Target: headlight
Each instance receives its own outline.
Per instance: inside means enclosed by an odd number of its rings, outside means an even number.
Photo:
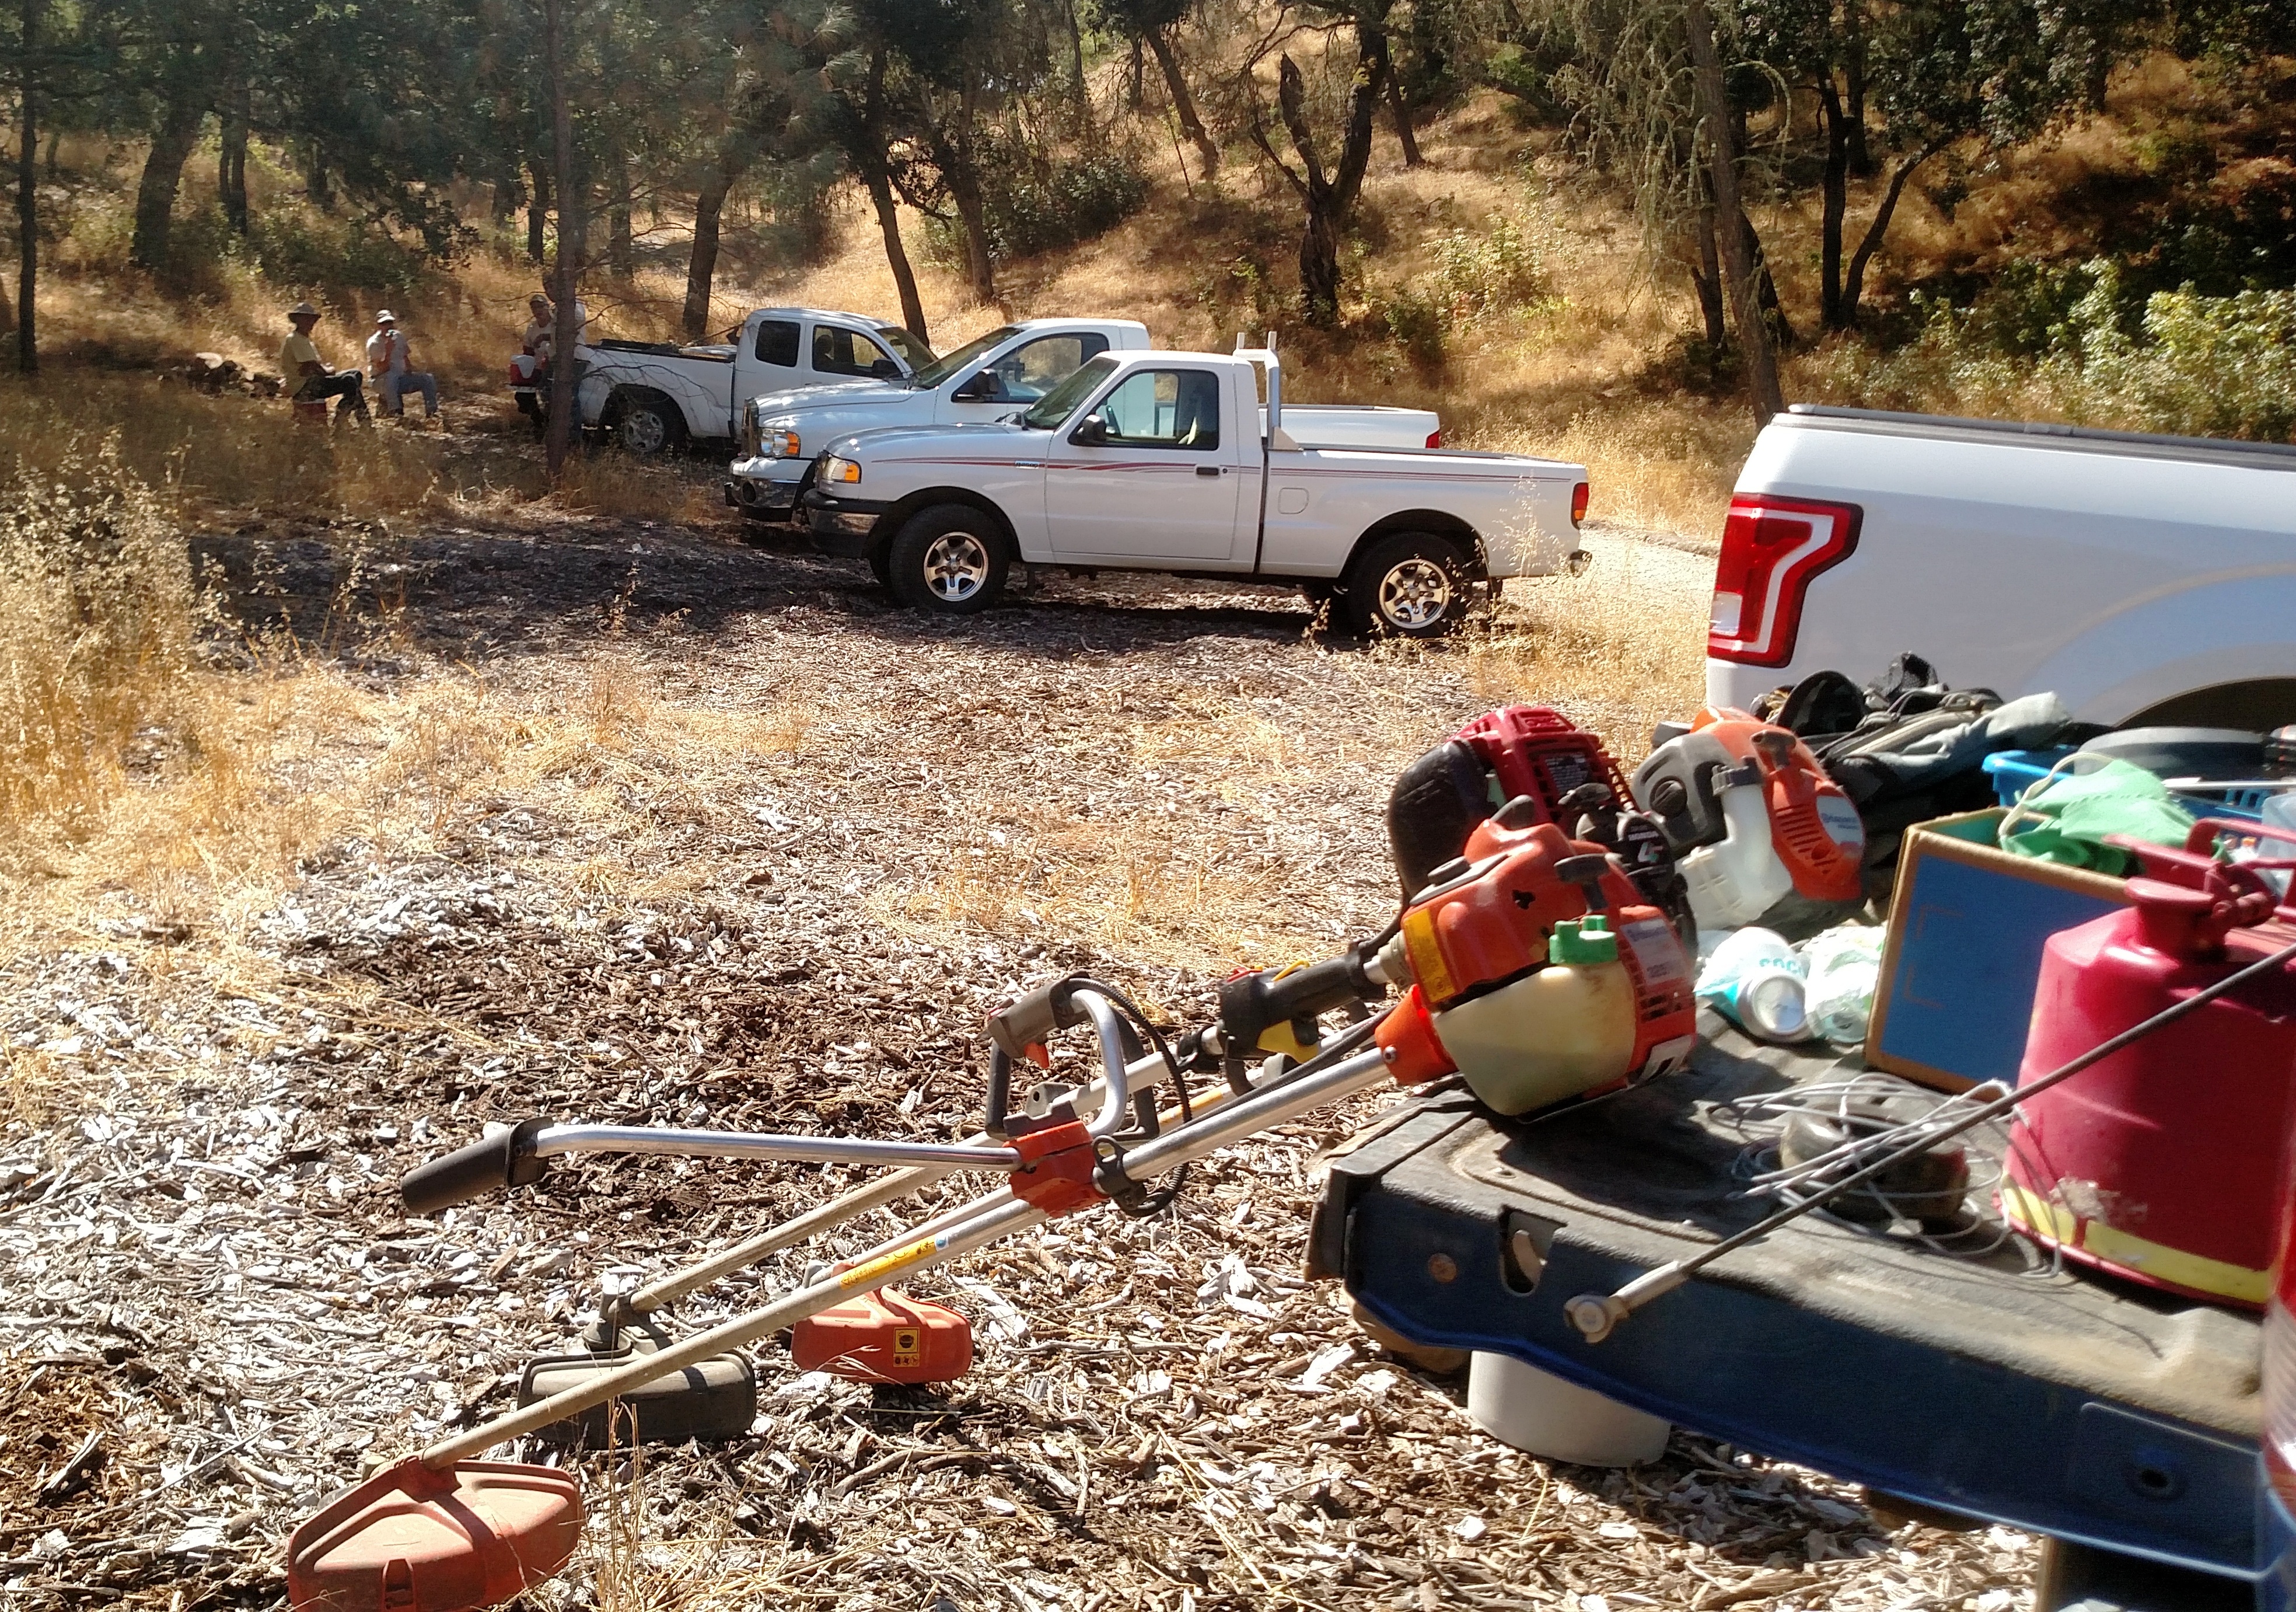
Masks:
[[[857,463],[832,454],[824,458],[819,479],[825,483],[858,483],[862,478],[862,468]]]
[[[765,428],[760,434],[761,452],[769,457],[802,457],[800,437],[797,432],[783,429]]]

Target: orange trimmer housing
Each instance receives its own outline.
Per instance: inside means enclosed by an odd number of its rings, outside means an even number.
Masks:
[[[1774,851],[1790,874],[1795,892],[1814,901],[1855,901],[1863,892],[1864,827],[1856,805],[1824,769],[1806,744],[1788,728],[1764,722],[1734,706],[1701,709],[1691,730],[1708,733],[1741,762],[1757,766],[1762,776]]]
[[[1631,1070],[1647,1073],[1678,1065],[1694,1043],[1695,1018],[1692,968],[1674,927],[1659,909],[1646,904],[1620,864],[1598,844],[1571,840],[1551,822],[1509,827],[1505,811],[1476,827],[1464,851],[1467,872],[1425,894],[1402,918],[1400,936],[1416,987],[1405,1006],[1422,1017],[1546,963],[1548,937],[1556,923],[1601,912],[1619,936],[1620,958],[1635,985],[1638,1034]],[[1409,1016],[1394,1029],[1399,1049]]]
[[[852,1380],[877,1384],[920,1384],[954,1381],[964,1376],[973,1361],[973,1338],[968,1320],[956,1312],[887,1288],[861,1295],[797,1322],[790,1333],[792,1359],[800,1370],[822,1370]]]

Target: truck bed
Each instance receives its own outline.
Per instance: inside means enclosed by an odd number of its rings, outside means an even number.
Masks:
[[[1972,1262],[1809,1218],[1732,1255],[1589,1345],[1564,1319],[1568,1298],[1610,1292],[1642,1271],[1691,1254],[1757,1220],[1772,1205],[1740,1197],[1730,1170],[1744,1142],[1712,1114],[1716,1100],[1842,1073],[1835,1061],[1757,1045],[1702,1014],[1706,1040],[1686,1074],[1529,1121],[1497,1121],[1462,1092],[1409,1106],[1334,1162],[1312,1238],[1311,1265],[1337,1276],[1379,1320],[1420,1343],[1509,1353],[1706,1435],[1948,1509],[2206,1572],[2243,1576],[2251,1572],[2260,1326],[2251,1318],[2125,1285],[2038,1270],[2013,1248]],[[1528,1280],[1505,1252],[1518,1228],[1543,1250],[1543,1269]]]

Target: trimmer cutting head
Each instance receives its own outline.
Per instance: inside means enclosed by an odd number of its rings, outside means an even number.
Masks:
[[[578,1542],[584,1515],[575,1476],[556,1468],[467,1460],[437,1471],[411,1457],[340,1494],[294,1532],[288,1547],[289,1597],[295,1612],[462,1612],[506,1602],[562,1569]]]

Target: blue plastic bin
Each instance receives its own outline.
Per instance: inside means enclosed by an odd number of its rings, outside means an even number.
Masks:
[[[1999,752],[1985,757],[1982,765],[1994,780],[1997,800],[2004,807],[2014,805],[2023,791],[2045,777],[2057,762],[2073,752],[2069,747],[2042,750]],[[2171,797],[2194,817],[2217,817],[2259,821],[2264,800],[2278,791],[2267,788],[2234,788],[2220,792],[2177,791]]]

